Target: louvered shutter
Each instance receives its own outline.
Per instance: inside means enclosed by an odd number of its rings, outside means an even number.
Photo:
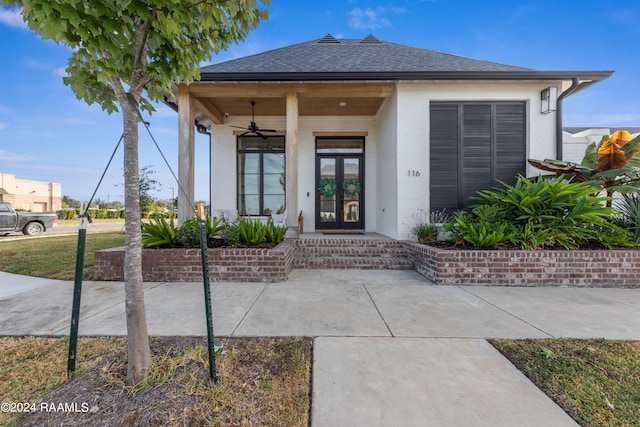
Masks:
[[[445,209],[450,212],[456,209],[459,205],[458,196],[458,151],[459,145],[458,126],[458,108],[457,104],[437,103],[432,103],[430,117],[430,194],[431,210],[441,210]]]
[[[510,183],[516,182],[516,175],[525,173],[526,135],[526,121],[525,104],[521,102],[465,103],[433,102],[430,106],[430,205],[432,211],[445,209],[449,212],[466,207],[474,202],[469,199],[479,191],[495,186],[498,180]]]

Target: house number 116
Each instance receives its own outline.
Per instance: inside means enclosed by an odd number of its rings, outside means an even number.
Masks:
[[[419,177],[421,175],[419,170],[408,170],[408,176],[413,177]]]

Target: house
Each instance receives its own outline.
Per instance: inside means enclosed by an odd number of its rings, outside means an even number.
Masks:
[[[304,232],[331,230],[360,230],[379,233],[395,239],[406,239],[420,214],[445,209],[450,212],[468,205],[468,196],[494,185],[496,179],[511,182],[517,174],[535,175],[540,172],[527,165],[526,158],[562,158],[562,99],[610,76],[613,71],[540,71],[500,64],[386,42],[369,35],[363,39],[338,39],[329,34],[322,38],[208,66],[201,68],[201,81],[175,87],[179,122],[179,180],[184,191],[179,198],[179,220],[191,217],[189,202],[193,200],[194,125],[211,131],[211,201],[214,209],[235,210],[242,215],[265,215],[285,211],[289,227],[297,228],[299,211],[303,212]]]
[[[0,201],[9,202],[17,209],[36,212],[48,212],[61,209],[61,183],[35,181],[16,178],[16,175],[7,173],[0,172]]]

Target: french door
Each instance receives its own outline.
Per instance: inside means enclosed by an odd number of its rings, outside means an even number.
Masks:
[[[316,229],[323,230],[357,230],[364,229],[364,158],[362,154],[317,154],[316,161]]]

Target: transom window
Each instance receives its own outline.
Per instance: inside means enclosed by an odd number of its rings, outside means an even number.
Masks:
[[[237,186],[237,196],[238,214],[243,215],[268,215],[285,212],[285,141],[283,136],[269,136],[265,138],[258,136],[242,136],[237,139],[238,148],[237,169],[238,173]]]

